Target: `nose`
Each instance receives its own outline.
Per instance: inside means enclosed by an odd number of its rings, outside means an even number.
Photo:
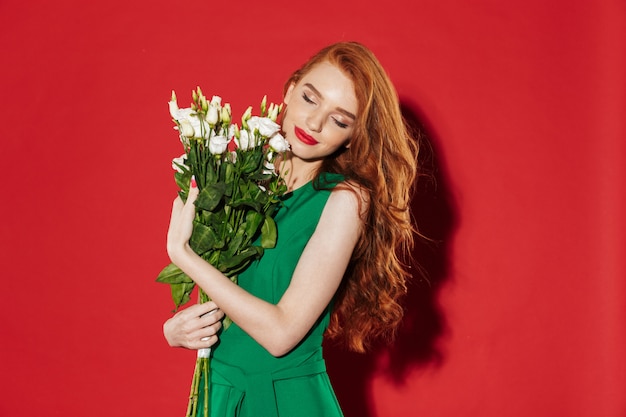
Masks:
[[[322,129],[323,123],[323,116],[320,111],[311,111],[308,116],[306,120],[307,127],[312,131],[317,132],[319,133]]]

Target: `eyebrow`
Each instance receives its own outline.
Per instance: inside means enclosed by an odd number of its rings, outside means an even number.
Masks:
[[[348,117],[354,120],[356,120],[356,116],[350,112],[340,107],[337,107],[336,110],[342,113]],[[323,99],[323,95],[311,84],[310,83],[306,83],[303,85],[307,87],[310,89],[317,95],[321,98]]]

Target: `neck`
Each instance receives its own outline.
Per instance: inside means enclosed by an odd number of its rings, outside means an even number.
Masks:
[[[292,191],[304,185],[313,179],[318,170],[321,165],[322,161],[304,161],[296,157],[291,154],[287,154],[282,162],[279,163],[280,170],[280,174],[286,182],[289,191]]]

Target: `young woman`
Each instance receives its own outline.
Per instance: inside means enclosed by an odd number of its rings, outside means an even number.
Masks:
[[[403,314],[397,299],[405,293],[407,273],[399,255],[408,253],[413,235],[409,206],[410,194],[416,173],[417,144],[410,136],[403,121],[396,92],[381,65],[368,49],[355,42],[333,44],[320,51],[290,77],[285,86],[284,101],[287,107],[282,120],[282,129],[292,148],[281,166],[289,190],[277,215],[278,244],[239,276],[239,286],[233,283],[193,252],[189,245],[197,189],[192,188],[185,205],[179,198],[174,201],[167,242],[168,253],[172,261],[191,277],[215,302],[185,309],[164,324],[164,334],[171,345],[197,349],[215,344],[223,312],[233,320],[233,324],[219,336],[221,344],[213,350],[210,412],[215,416],[342,416],[326,372],[322,352],[323,335],[343,339],[349,348],[363,352],[372,338],[392,335]]]

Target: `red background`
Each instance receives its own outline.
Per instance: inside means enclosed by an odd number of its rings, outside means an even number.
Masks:
[[[2,161],[0,332],[1,416],[175,416],[184,413],[194,353],[168,348],[160,329],[171,310],[168,288],[153,281],[167,259],[163,241],[171,202],[175,194],[169,160],[182,152],[166,110],[171,88],[176,90],[183,104],[196,84],[232,103],[236,115],[267,93],[272,101],[280,101],[283,80],[314,51],[335,40],[359,40],[376,52],[396,85],[408,117],[423,125],[435,150],[431,165],[439,182],[423,184],[415,200],[416,216],[425,232],[442,243],[418,246],[416,253],[431,277],[431,287],[416,280],[411,287],[407,320],[395,347],[361,357],[329,348],[330,373],[347,416],[547,416],[626,416],[626,344],[625,223],[625,3],[621,1],[395,1],[366,3],[362,1],[266,2],[65,1],[0,1],[1,101],[0,145]]]

